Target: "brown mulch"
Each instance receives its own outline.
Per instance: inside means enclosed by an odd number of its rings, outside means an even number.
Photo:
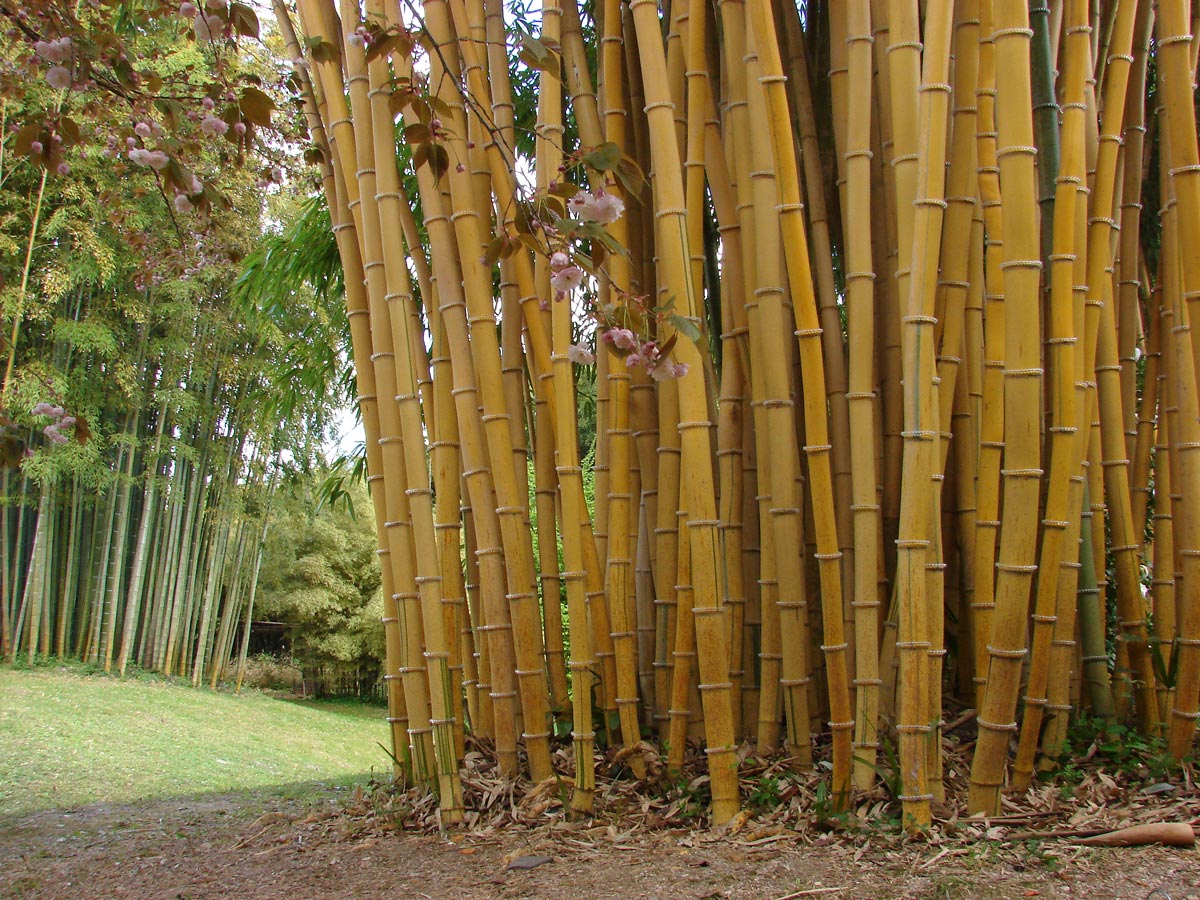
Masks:
[[[483,747],[468,753],[465,777],[467,820],[462,827],[438,831],[436,804],[425,792],[375,785],[311,806],[255,795],[183,799],[54,811],[0,820],[0,898],[19,900],[195,900],[236,897],[240,900],[345,900],[394,896],[462,900],[528,897],[566,898],[621,897],[709,900],[832,898],[959,898],[1086,897],[1091,900],[1200,900],[1200,853],[1195,849],[1151,847],[1102,850],[1078,845],[1076,835],[1150,822],[1183,822],[1200,827],[1200,798],[1189,768],[1169,780],[1154,781],[1147,772],[1108,770],[1094,758],[1075,760],[1077,781],[1038,783],[1022,796],[1006,796],[1001,817],[978,821],[962,815],[969,748],[947,745],[947,801],[936,806],[934,828],[920,840],[905,836],[898,825],[899,807],[884,784],[857,797],[850,813],[830,817],[819,775],[793,772],[785,759],[757,759],[743,753],[743,794],[748,810],[725,829],[709,829],[703,817],[708,788],[697,754],[689,756],[682,778],[669,778],[653,751],[644,747],[651,775],[645,784],[631,781],[616,753],[600,758],[596,816],[572,821],[562,807],[569,794],[569,758],[561,754],[558,777],[540,785],[500,777]]]

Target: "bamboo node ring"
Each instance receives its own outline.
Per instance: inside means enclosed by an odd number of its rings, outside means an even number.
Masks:
[[[994,645],[988,644],[986,648],[990,656],[1002,659],[1023,659],[1028,653],[1028,648],[1024,648],[1008,649],[996,647]]]
[[[1016,732],[1018,729],[1017,723],[1014,722],[1005,724],[991,722],[980,717],[976,719],[978,726],[987,730],[1001,732]]]

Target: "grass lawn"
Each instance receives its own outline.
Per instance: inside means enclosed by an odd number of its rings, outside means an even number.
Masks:
[[[161,680],[83,675],[67,667],[26,670],[0,668],[0,816],[87,804],[257,789],[277,789],[282,794],[310,792],[319,785],[345,784],[364,780],[371,773],[390,774],[390,760],[379,744],[388,742],[384,710],[341,702],[289,702],[251,691],[238,696],[187,687]]]

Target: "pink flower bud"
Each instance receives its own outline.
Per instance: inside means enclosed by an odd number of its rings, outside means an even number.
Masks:
[[[185,18],[194,18],[198,11],[197,7],[191,2],[187,0],[179,5],[179,15]]]
[[[551,255],[550,264],[552,271],[558,271],[565,268],[571,264],[570,258],[565,252],[557,251]]]
[[[132,150],[138,146],[138,141],[133,137],[127,137],[125,140],[125,144],[127,149]]]
[[[235,133],[239,136],[245,135],[247,129],[244,122],[239,121],[234,124],[233,128]]]
[[[30,147],[30,152],[35,155],[40,155],[44,150],[44,146],[41,141],[35,141],[37,140],[31,142]]]
[[[214,108],[215,104],[214,100],[210,97],[204,97],[202,100],[202,104],[203,108],[207,110],[211,110]]]
[[[145,139],[152,137],[152,130],[149,124],[145,122],[140,122],[135,125],[134,131],[137,135]]]
[[[60,162],[56,169],[57,173],[61,176],[65,176],[70,174],[71,168],[69,164],[65,162]]]

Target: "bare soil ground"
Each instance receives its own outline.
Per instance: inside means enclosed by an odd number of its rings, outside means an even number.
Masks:
[[[361,898],[584,898],[615,897],[711,900],[799,898],[1087,898],[1091,900],[1200,900],[1200,854],[1194,849],[1136,848],[1098,850],[1059,841],[1010,839],[1013,828],[961,829],[956,836],[916,842],[872,829],[835,833],[745,824],[735,833],[679,828],[648,829],[595,822],[572,823],[552,816],[532,824],[512,822],[441,834],[384,818],[366,795],[308,804],[249,793],[52,811],[0,820],[0,897],[15,900],[217,900],[357,900]],[[532,869],[508,868],[515,859],[534,856],[550,858]]]

